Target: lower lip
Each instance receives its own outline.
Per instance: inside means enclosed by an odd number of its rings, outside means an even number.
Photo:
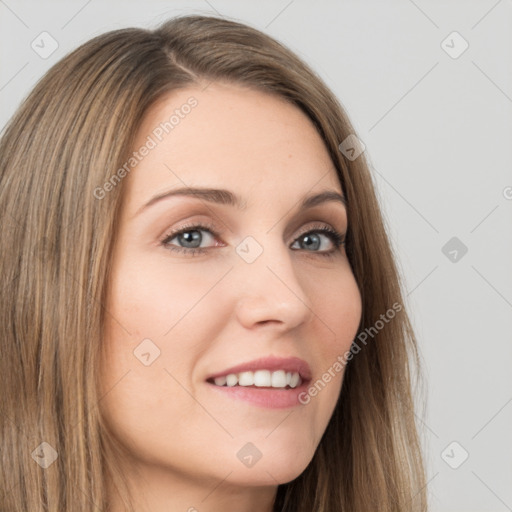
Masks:
[[[263,408],[280,409],[294,407],[299,405],[303,405],[299,400],[299,396],[307,390],[308,382],[303,382],[299,387],[286,389],[280,388],[264,388],[236,386],[217,386],[208,382],[207,385],[228,397],[234,399],[238,399],[246,401]]]

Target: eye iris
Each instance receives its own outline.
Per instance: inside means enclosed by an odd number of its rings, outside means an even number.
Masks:
[[[178,235],[178,240],[186,247],[192,248],[196,248],[200,245],[202,237],[201,233],[197,230],[191,230]],[[193,245],[187,245],[191,243]]]
[[[314,234],[308,234],[304,236],[303,235],[302,241],[303,239],[303,246],[311,248],[318,249],[319,248],[321,243],[318,235]]]

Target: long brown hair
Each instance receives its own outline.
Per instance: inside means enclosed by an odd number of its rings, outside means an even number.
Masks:
[[[90,40],[52,67],[34,88],[9,123],[0,142],[0,217],[2,225],[0,271],[0,384],[0,445],[3,473],[0,483],[0,511],[22,512],[109,510],[104,480],[107,473],[123,489],[122,475],[115,465],[116,446],[99,415],[98,371],[104,325],[111,260],[123,190],[122,181],[100,200],[95,193],[128,159],[137,129],[148,109],[168,92],[212,81],[226,81],[251,87],[286,99],[306,113],[319,132],[332,159],[347,200],[349,227],[346,240],[347,254],[362,296],[363,308],[360,330],[370,328],[394,305],[403,305],[400,280],[364,153],[356,159],[347,158],[338,147],[354,130],[339,102],[323,82],[304,62],[274,39],[246,25],[225,19],[193,15],[171,19],[156,30],[130,28],[113,31]],[[427,509],[423,460],[414,413],[412,363],[420,376],[418,348],[404,307],[381,329],[348,362],[339,401],[312,461],[296,480],[279,486],[274,510],[290,512],[369,512],[422,512]],[[129,508],[129,491],[120,490]]]

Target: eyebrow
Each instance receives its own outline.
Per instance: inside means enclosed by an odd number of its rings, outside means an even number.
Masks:
[[[207,188],[197,187],[187,187],[171,190],[154,196],[134,214],[137,215],[151,206],[164,199],[176,196],[182,196],[198,198],[208,202],[232,206],[240,210],[244,210],[246,206],[244,201],[231,191],[224,189]],[[316,194],[307,196],[299,204],[299,210],[309,209],[326,202],[336,202],[341,204],[346,208],[346,198],[335,190],[326,190]]]

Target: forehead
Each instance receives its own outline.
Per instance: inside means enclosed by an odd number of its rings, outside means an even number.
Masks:
[[[236,85],[214,83],[204,88],[192,87],[173,92],[160,100],[148,111],[138,131],[133,150],[137,151],[145,146],[152,147],[129,174],[128,194],[136,201],[151,194],[174,187],[193,186],[208,186],[234,189],[244,199],[251,197],[255,201],[264,201],[265,197],[282,198],[284,193],[299,196],[311,191],[328,187],[342,192],[333,164],[322,140],[309,118],[297,107],[274,95]]]

